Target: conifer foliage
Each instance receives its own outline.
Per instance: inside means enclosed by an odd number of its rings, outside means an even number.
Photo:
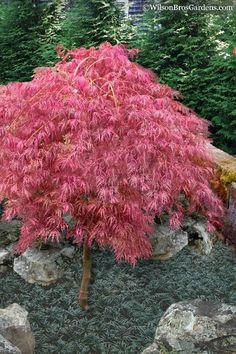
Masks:
[[[122,32],[122,25],[124,22],[122,11],[119,6],[116,0],[74,0],[67,13],[65,19],[62,23],[61,33],[57,38],[69,48],[83,46],[88,47],[101,44],[102,42],[107,41],[115,44],[121,42]]]
[[[5,219],[17,215],[22,218],[23,224],[17,250],[21,253],[40,239],[44,242],[51,240],[60,241],[61,231],[69,228],[64,219],[65,214],[70,213],[75,221],[74,229],[67,231],[67,237],[74,237],[75,243],[89,247],[95,242],[101,247],[113,248],[117,260],[123,259],[134,265],[138,257],[150,257],[151,247],[148,235],[151,231],[155,215],[169,214],[171,227],[177,228],[185,215],[197,210],[208,219],[210,229],[217,226],[223,211],[220,202],[211,190],[209,182],[213,172],[213,164],[207,150],[208,122],[198,117],[188,108],[175,99],[180,95],[167,86],[160,84],[153,73],[130,60],[137,50],[128,50],[124,46],[105,43],[97,49],[75,49],[65,54],[63,47],[58,49],[62,59],[54,68],[37,68],[33,81],[9,84],[0,88],[0,156],[1,168],[0,195],[8,199],[5,212]],[[181,202],[183,194],[188,201],[187,210]]]
[[[154,70],[160,78],[160,81],[166,83],[182,93],[183,103],[191,107],[200,115],[213,123],[210,129],[214,143],[218,147],[232,154],[236,154],[236,141],[235,134],[236,115],[235,111],[236,89],[235,80],[236,58],[231,54],[235,45],[236,31],[236,10],[232,11],[155,11],[151,10],[146,12],[143,17],[132,45],[143,48],[137,59],[141,64]],[[175,0],[175,4],[181,6],[189,5],[189,0]],[[207,1],[193,0],[192,5],[206,5]],[[173,5],[171,1],[166,0],[164,5]]]
[[[43,5],[29,0],[14,0],[10,1],[0,1],[0,61],[1,65],[0,78],[0,82],[5,84],[11,81],[22,81],[31,80],[32,76],[32,72],[35,67],[39,65],[40,57],[37,52],[39,44],[38,40],[41,30],[41,18]]]

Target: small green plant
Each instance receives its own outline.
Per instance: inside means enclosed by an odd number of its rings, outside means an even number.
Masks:
[[[170,351],[163,345],[165,344],[160,344],[159,346],[160,350],[160,354],[177,354],[177,352],[175,351]]]

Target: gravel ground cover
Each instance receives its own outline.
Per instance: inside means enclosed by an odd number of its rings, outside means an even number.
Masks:
[[[160,262],[154,261],[140,261],[134,269],[126,263],[116,263],[113,254],[107,251],[94,251],[93,258],[93,277],[90,288],[90,308],[88,312],[81,311],[77,303],[77,293],[79,286],[81,274],[81,252],[79,251],[73,260],[67,260],[62,264],[66,271],[60,282],[47,288],[27,283],[11,270],[1,275],[1,286],[0,307],[3,308],[14,302],[18,303],[29,311],[29,317],[36,340],[36,354],[140,354],[144,348],[153,342],[154,335],[158,322],[166,309],[173,303],[184,300],[199,298],[218,301],[236,305],[236,258],[233,252],[219,241],[210,256],[200,256],[195,254],[192,249],[188,247],[170,260]]]

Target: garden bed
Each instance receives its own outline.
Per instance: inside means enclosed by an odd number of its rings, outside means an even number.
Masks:
[[[93,279],[90,288],[90,308],[88,312],[81,311],[77,303],[77,292],[79,287],[81,275],[81,252],[72,260],[66,260],[64,264],[65,271],[64,276],[60,282],[47,288],[27,283],[11,270],[1,275],[2,294],[0,300],[0,307],[4,308],[15,301],[29,311],[29,319],[36,338],[36,354],[140,354],[153,340],[157,324],[164,312],[171,304],[179,301],[200,298],[236,305],[236,284],[235,280],[236,266],[236,257],[224,244],[218,241],[211,255],[203,256],[195,254],[191,248],[187,247],[176,256],[166,261],[142,261],[134,268],[125,263],[116,263],[113,254],[107,252],[95,251],[93,258]]]

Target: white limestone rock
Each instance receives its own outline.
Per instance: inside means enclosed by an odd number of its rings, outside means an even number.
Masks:
[[[10,259],[10,251],[8,251],[8,250],[4,248],[0,248],[0,265],[3,265],[6,261]]]
[[[185,222],[184,221],[183,229],[188,233],[189,239],[189,245],[192,246],[195,251],[200,254],[204,255],[208,255],[212,252],[214,240],[214,235],[208,232],[207,230],[206,223],[203,221],[195,221],[195,220],[191,218],[187,218]]]
[[[22,354],[22,353],[19,348],[15,347],[14,345],[1,335],[0,336],[0,354]]]
[[[55,249],[45,250],[29,249],[17,258],[14,259],[14,271],[22,277],[26,281],[29,283],[35,283],[43,286],[47,286],[56,282],[62,275],[62,271],[57,262],[60,257],[60,250]]]
[[[34,336],[31,330],[30,324],[28,320],[28,312],[22,307],[16,303],[15,303],[4,309],[0,309],[0,335],[12,344],[12,348],[16,347],[20,350],[15,349],[15,351],[9,351],[9,353],[14,354],[22,353],[23,354],[33,354],[34,350],[35,343]],[[7,345],[7,342],[4,343],[1,345]],[[7,351],[3,353],[8,353]]]
[[[61,254],[64,258],[65,257],[72,259],[75,255],[76,251],[75,247],[71,246],[72,247],[65,247],[61,250]]]
[[[151,241],[153,248],[153,254],[152,259],[157,260],[164,260],[168,259],[172,257],[182,250],[188,243],[188,233],[180,229],[178,230],[172,230],[169,226],[165,225],[157,225],[154,233],[151,237]]]
[[[220,353],[225,354],[236,353],[236,306],[232,306],[225,304],[219,304],[209,301],[197,300],[179,302],[170,306],[161,319],[158,325],[155,336],[154,343],[148,348],[141,353],[144,354],[161,354],[163,346],[171,353],[192,354],[205,354]]]

